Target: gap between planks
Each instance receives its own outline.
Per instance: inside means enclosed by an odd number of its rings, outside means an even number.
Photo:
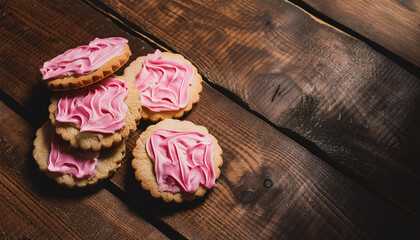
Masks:
[[[402,57],[392,52],[386,48],[379,44],[360,34],[351,28],[347,27],[331,18],[316,10],[302,0],[285,0],[285,2],[290,4],[294,6],[303,12],[307,14],[313,19],[319,23],[327,26],[346,35],[359,40],[363,42],[367,45],[373,49],[386,57],[407,71],[415,76],[420,77],[420,68],[414,64]]]
[[[126,204],[133,210],[162,233],[166,236],[171,239],[188,239],[180,233],[169,225],[160,219],[155,215],[147,209],[142,208],[137,204],[133,200],[130,196],[123,192],[116,184],[108,180],[104,184],[104,188],[119,199]]]
[[[226,89],[212,83],[206,77],[202,77],[205,82],[228,98],[276,129],[300,145],[309,152],[325,162],[351,180],[394,207],[408,217],[417,221],[419,218],[416,213],[376,187],[370,184],[365,182],[342,167],[330,159],[328,154],[311,141],[288,129],[279,127],[270,121],[260,113],[250,109],[248,105],[241,99]],[[390,59],[415,76],[419,76],[419,70],[415,65],[408,61],[393,53],[376,43],[315,10],[310,6],[300,0],[284,0],[288,3],[309,15],[313,19],[319,23],[326,25],[344,34],[360,40],[378,52]],[[118,26],[132,35],[141,39],[153,47],[165,50],[165,51],[177,53],[177,51],[166,44],[155,36],[146,32],[139,27],[133,24],[128,20],[100,1],[92,0],[79,0],[96,10],[112,21]]]
[[[292,5],[311,17],[314,21],[327,26],[335,30],[352,38],[360,40],[376,51],[387,57],[389,59],[415,76],[420,77],[420,69],[415,65],[409,61],[401,57],[375,42],[347,27],[343,25],[331,18],[319,12],[303,1],[301,0],[283,0],[287,3]],[[124,30],[135,36],[139,37],[153,47],[162,49],[169,52],[176,52],[172,48],[153,36],[145,32],[141,29],[137,30],[138,27],[134,25],[129,21],[99,1],[91,0],[79,0],[96,10],[110,19]],[[203,79],[213,87],[219,90],[210,83],[207,79]],[[223,91],[223,94],[232,99],[231,95],[226,95]]]

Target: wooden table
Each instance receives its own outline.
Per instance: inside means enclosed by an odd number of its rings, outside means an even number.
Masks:
[[[408,239],[419,237],[420,191],[420,1],[407,0],[362,1],[310,0],[276,1],[272,0],[202,1],[170,1],[94,0],[54,1],[50,0],[14,1],[0,0],[0,52],[1,56],[0,127],[0,239],[84,238],[89,239],[151,239],[174,238],[203,239],[303,239],[381,238]],[[127,37],[133,54],[129,61],[158,49],[181,53],[196,66],[205,79],[201,100],[185,118],[199,125],[204,125],[218,138],[223,149],[224,166],[216,187],[203,198],[190,203],[170,204],[154,199],[135,181],[130,163],[132,158],[131,151],[138,136],[150,123],[143,121],[129,138],[127,155],[122,166],[112,178],[93,188],[78,190],[61,187],[40,173],[32,156],[34,133],[49,118],[47,109],[51,92],[42,86],[39,69],[45,61],[70,48],[85,44],[97,37]]]

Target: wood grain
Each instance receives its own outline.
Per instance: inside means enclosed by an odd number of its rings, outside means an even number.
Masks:
[[[329,17],[384,47],[420,67],[420,2],[413,0],[388,0],[376,1],[372,0],[368,1],[356,0],[347,1],[331,0],[301,0],[319,12]]]
[[[0,120],[4,125],[0,130],[0,153],[1,157],[0,166],[0,210],[2,218],[0,220],[0,237],[7,239],[27,238],[32,239],[145,239],[166,239],[164,235],[149,223],[133,212],[120,200],[108,191],[101,188],[91,188],[84,190],[71,190],[58,185],[41,174],[32,156],[32,142],[35,136],[35,129],[10,109],[1,101],[0,108],[1,113]]]
[[[212,190],[203,198],[191,203],[175,204],[167,204],[150,196],[148,192],[144,191],[134,177],[134,173],[130,165],[124,165],[111,180],[128,195],[135,199],[135,205],[140,205],[154,213],[165,222],[186,237],[193,239],[222,239],[229,237],[240,239],[339,238],[365,238],[398,237],[402,234],[408,237],[415,233],[415,225],[397,213],[392,208],[370,193],[344,176],[266,123],[229,100],[216,90],[204,84],[200,97],[200,101],[185,119],[207,127],[210,133],[218,139],[223,151],[224,167],[216,188]],[[132,149],[141,131],[148,126],[144,123],[140,123],[141,128],[129,138],[128,149]],[[133,157],[128,155],[127,162]]]
[[[143,30],[192,61],[209,81],[233,93],[253,110],[316,153],[329,163],[366,186],[385,196],[418,216],[420,212],[420,195],[415,194],[420,187],[420,168],[417,159],[420,154],[420,128],[417,123],[420,119],[420,80],[362,42],[316,21],[298,8],[286,2],[265,0],[255,1],[162,1],[94,0],[92,4],[119,17],[133,28]]]

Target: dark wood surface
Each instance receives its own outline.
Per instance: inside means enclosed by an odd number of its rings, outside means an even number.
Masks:
[[[110,180],[129,195],[135,197],[159,216],[163,221],[188,238],[220,239],[230,235],[240,239],[248,238],[253,239],[263,238],[278,239],[303,238],[325,234],[333,238],[350,238],[367,237],[374,232],[377,237],[397,236],[401,234],[407,236],[413,233],[410,221],[386,204],[355,183],[263,121],[240,107],[209,86],[204,85],[200,101],[186,119],[200,125],[205,125],[213,135],[217,138],[224,152],[223,174],[218,182],[218,186],[204,200],[194,204],[184,204],[183,211],[179,211],[178,205],[166,205],[149,198],[147,193],[137,191],[140,185],[135,181],[133,172],[130,166],[125,166]]]
[[[280,2],[218,2],[217,8],[197,2],[121,2],[113,1],[99,2],[38,0],[34,1],[0,1],[0,87],[0,119],[3,125],[0,131],[0,213],[0,238],[27,239],[59,238],[108,239],[160,239],[167,238],[213,239],[236,238],[240,239],[291,238],[413,238],[419,234],[418,197],[415,193],[419,188],[417,150],[419,129],[415,124],[419,119],[419,79],[359,41],[317,22],[295,6]],[[39,69],[43,62],[70,48],[85,44],[94,37],[120,36],[128,39],[133,55],[130,59],[153,52],[156,47],[168,48],[181,53],[194,63],[212,86],[204,83],[200,101],[184,119],[206,126],[219,141],[224,151],[224,164],[218,186],[202,198],[190,203],[168,204],[153,198],[135,181],[130,163],[132,150],[139,134],[151,123],[143,120],[128,141],[128,153],[121,168],[108,180],[95,187],[81,190],[70,190],[57,185],[39,172],[31,154],[35,131],[48,117],[47,109],[51,92],[41,86]]]
[[[373,1],[353,0],[349,1],[331,0],[302,0],[321,13],[329,17],[375,42],[381,45],[398,55],[406,59],[419,67],[420,67],[420,1],[412,0],[389,0]]]
[[[214,2],[192,1],[148,1],[104,0],[89,2],[99,8],[111,12],[126,21],[134,24],[133,28],[146,31],[174,50],[180,52],[198,66],[208,81],[232,92],[245,104],[296,140],[312,148],[314,152],[345,173],[356,177],[360,182],[418,215],[420,211],[420,195],[414,193],[420,188],[418,155],[420,155],[420,128],[417,123],[420,119],[420,79],[413,75],[362,42],[317,21],[292,4],[282,1],[232,1]]]

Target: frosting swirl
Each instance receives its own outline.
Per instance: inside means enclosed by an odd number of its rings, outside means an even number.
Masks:
[[[102,133],[115,133],[115,131],[125,127],[125,123],[124,121],[128,107],[124,102],[128,94],[128,89],[126,81],[114,78],[107,78],[85,88],[64,92],[59,101],[55,113],[55,117],[58,122],[73,123],[77,125],[82,133],[87,131]]]
[[[189,99],[189,85],[192,84],[194,74],[194,70],[191,64],[174,61],[165,60],[162,58],[160,50],[156,50],[154,54],[148,54],[143,63],[142,71],[136,76],[136,88],[141,93],[142,105],[143,106],[154,112],[179,110],[186,107]]]
[[[43,76],[43,81],[61,76],[82,75],[88,74],[98,69],[111,59],[122,54],[128,41],[127,39],[117,37],[103,39],[97,38],[89,43],[89,45],[85,45],[70,49],[49,61],[45,62],[43,66],[40,70]]]
[[[160,191],[166,191],[174,193],[182,191],[190,193],[196,192],[200,184],[209,189],[215,186],[215,174],[213,162],[213,151],[214,145],[212,139],[200,133],[191,131],[176,131],[160,129],[151,134],[146,143],[146,151],[154,163],[155,174]]]
[[[92,179],[95,174],[95,168],[98,160],[99,152],[90,150],[86,151],[75,150],[66,142],[62,140],[53,133],[52,136],[51,149],[48,161],[48,170],[51,172],[57,172],[65,174],[69,174],[75,177],[80,179],[85,178]]]

